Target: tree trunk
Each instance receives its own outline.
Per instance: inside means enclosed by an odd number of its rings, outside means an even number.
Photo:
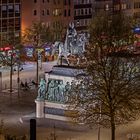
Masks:
[[[36,68],[36,87],[38,87],[38,74],[39,76],[38,71],[39,71],[38,64],[38,55],[37,53],[37,57]]]
[[[11,53],[10,67],[10,93],[12,93],[12,80],[13,68],[13,63],[12,65],[13,61],[13,57]]]
[[[115,140],[115,129],[114,116],[112,116],[111,119],[111,140]]]

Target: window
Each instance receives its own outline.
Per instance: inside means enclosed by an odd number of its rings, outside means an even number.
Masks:
[[[7,0],[2,0],[2,3],[7,3]]]
[[[74,12],[75,17],[77,14],[76,9]]]
[[[85,14],[84,13],[84,10],[82,8],[81,10],[81,15]]]
[[[47,15],[50,15],[48,8],[47,10]]]
[[[15,3],[20,3],[20,0],[15,0]]]
[[[65,9],[64,11],[64,17],[68,16],[67,15],[67,11]]]
[[[91,14],[91,7],[89,10],[89,14]]]
[[[80,15],[80,9],[78,9],[78,15]]]
[[[44,17],[45,13],[45,10],[42,10],[42,14]]]
[[[68,12],[68,16],[71,16],[71,12],[69,8]]]
[[[134,9],[140,8],[140,2],[135,2],[134,5]]]
[[[2,12],[7,10],[7,9],[6,5],[2,5]]]
[[[53,14],[55,16],[60,16],[61,14],[60,9],[54,9]]]
[[[2,11],[2,17],[6,18],[7,16],[7,6],[6,5],[2,5],[1,9]]]
[[[71,5],[71,0],[68,0],[68,4]]]
[[[53,0],[55,5],[56,5],[56,0]]]
[[[109,5],[107,3],[105,6],[105,11],[108,11],[109,9]]]
[[[14,15],[14,9],[13,5],[8,5],[8,13],[9,17],[13,17]]]
[[[15,13],[16,18],[18,16],[20,16],[20,5],[18,4],[17,3],[14,7]]]
[[[68,5],[67,4],[66,0],[64,0],[64,5]]]
[[[37,10],[34,10],[33,13],[35,15],[37,15]]]
[[[85,9],[85,15],[89,14],[88,13],[87,9]]]
[[[14,3],[14,0],[9,0],[9,3]]]
[[[126,4],[122,4],[121,7],[121,9],[125,10],[127,7],[127,5]]]

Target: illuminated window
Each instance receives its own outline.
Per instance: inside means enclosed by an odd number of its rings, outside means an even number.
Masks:
[[[60,9],[56,9],[53,11],[53,15],[56,16],[62,15],[61,14],[61,13]]]
[[[109,9],[109,5],[107,3],[105,6],[105,11],[108,11]]]
[[[126,4],[122,4],[121,7],[121,9],[125,10],[127,7],[127,5]]]

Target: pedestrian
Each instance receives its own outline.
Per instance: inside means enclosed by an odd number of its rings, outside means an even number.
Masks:
[[[25,86],[23,82],[21,81],[20,85],[21,87],[22,88],[26,87]]]
[[[29,89],[29,87],[27,81],[25,83],[25,88],[28,89]]]
[[[37,84],[33,81],[35,80],[32,80],[32,84],[35,85]]]

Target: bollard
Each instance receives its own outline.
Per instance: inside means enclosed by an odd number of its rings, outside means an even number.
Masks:
[[[36,120],[34,119],[30,119],[30,140],[36,140]]]
[[[5,84],[5,89],[7,89],[7,84]]]

